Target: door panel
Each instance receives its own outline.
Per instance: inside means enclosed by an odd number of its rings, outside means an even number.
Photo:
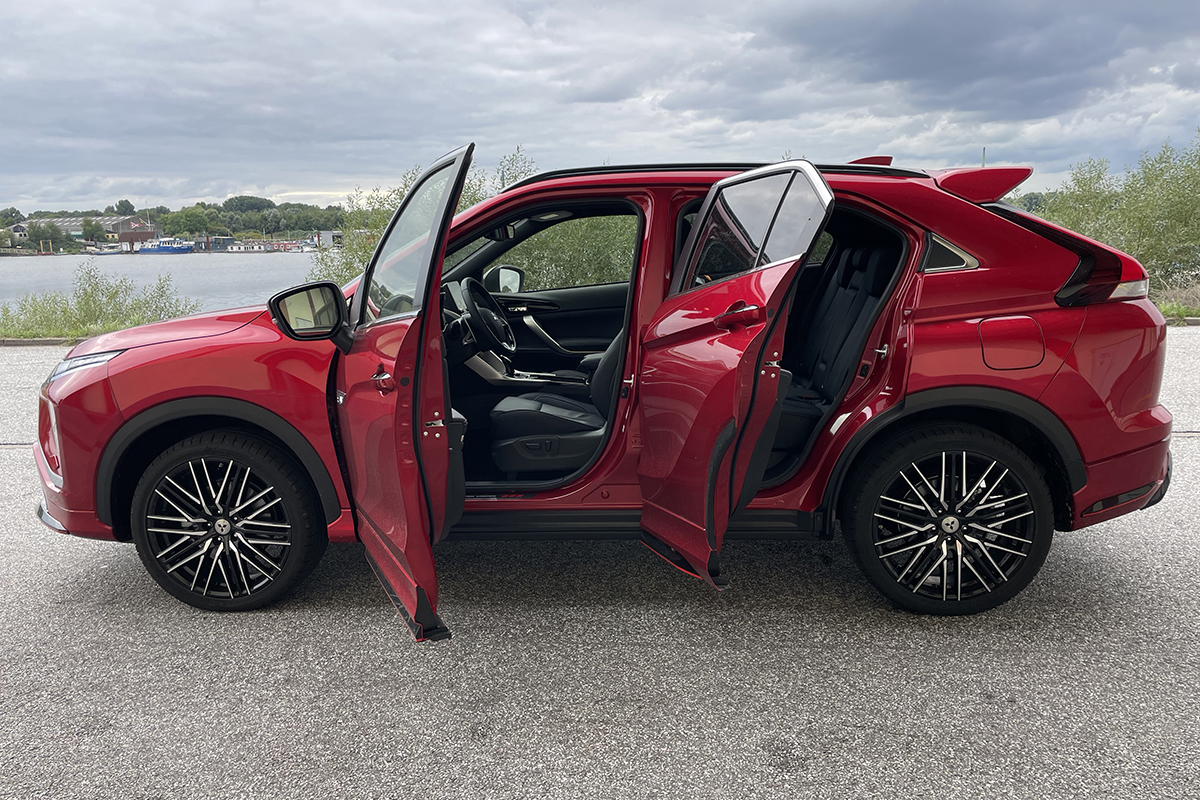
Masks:
[[[548,371],[574,368],[584,355],[603,351],[620,332],[624,325],[629,289],[628,282],[514,294],[497,295],[497,299],[507,312],[518,343],[516,367],[531,371]]]
[[[437,613],[438,592],[432,544],[461,509],[448,507],[451,495],[461,505],[461,494],[452,488],[453,458],[461,458],[461,449],[450,449],[451,417],[441,340],[440,283],[446,233],[473,151],[473,144],[439,160],[410,190],[389,226],[355,295],[351,316],[357,322],[353,343],[338,365],[338,415],[360,536],[366,548],[368,559],[416,640],[447,638],[449,633]]]
[[[789,376],[777,366],[784,328],[780,318],[794,278],[829,216],[833,196],[819,173],[806,162],[786,162],[719,182],[708,195],[676,273],[675,293],[664,302],[644,334],[640,392],[644,441],[638,469],[643,498],[642,528],[679,555],[694,574],[722,588],[718,555],[732,509],[739,504],[745,483],[757,484],[755,446],[766,432]],[[779,259],[763,266],[767,252]]]
[[[358,531],[375,571],[418,639],[435,638],[446,630],[436,615],[437,583],[431,544],[429,516],[416,457],[414,426],[420,404],[412,381],[398,377],[414,375],[421,346],[421,318],[415,315],[396,322],[368,328],[357,335],[350,353],[341,359],[339,385],[343,398],[340,417],[344,451],[358,518]],[[426,474],[434,474],[439,465],[432,459]],[[382,381],[375,377],[384,374],[392,376]]]

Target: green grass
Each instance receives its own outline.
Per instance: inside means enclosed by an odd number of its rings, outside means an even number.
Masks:
[[[89,259],[75,271],[71,293],[49,292],[25,295],[13,305],[0,303],[0,338],[37,338],[60,337],[76,340],[99,334],[194,313],[199,310],[200,303],[177,294],[169,274],[159,276],[154,283],[137,292],[131,278],[106,276],[97,269],[93,260]]]
[[[1200,283],[1180,281],[1159,290],[1151,292],[1152,298],[1162,314],[1169,319],[1182,319],[1186,317],[1200,317]]]
[[[1169,319],[1182,319],[1186,317],[1200,317],[1200,307],[1186,305],[1178,302],[1170,301],[1172,302],[1157,302],[1156,304],[1163,316]]]

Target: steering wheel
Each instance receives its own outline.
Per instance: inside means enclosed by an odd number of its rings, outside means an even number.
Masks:
[[[515,354],[517,347],[515,336],[501,307],[482,284],[474,278],[469,277],[462,280],[463,298],[467,313],[467,322],[476,339],[483,348],[509,357]]]

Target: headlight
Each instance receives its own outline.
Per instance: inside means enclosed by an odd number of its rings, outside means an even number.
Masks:
[[[60,362],[55,368],[47,380],[48,383],[71,371],[104,364],[125,351],[113,351],[89,354],[66,359]]]

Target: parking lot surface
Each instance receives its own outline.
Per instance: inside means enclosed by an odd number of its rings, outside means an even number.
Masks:
[[[229,616],[202,612],[174,601],[145,574],[133,547],[53,535],[32,518],[40,490],[30,454],[36,388],[64,351],[60,348],[4,348],[0,350],[0,492],[6,512],[0,519],[0,797],[215,797],[578,798],[784,797],[1193,798],[1200,795],[1200,491],[1200,436],[1176,435],[1174,483],[1156,508],[1058,538],[1041,574],[1021,596],[993,612],[966,618],[921,617],[897,611],[865,584],[841,543],[729,542],[723,560],[734,588],[719,595],[670,568],[635,542],[444,542],[437,550],[442,612],[453,640],[415,646],[355,545],[332,546],[316,573],[287,601],[260,612]],[[1172,329],[1164,394],[1179,431],[1200,431],[1200,329]]]

